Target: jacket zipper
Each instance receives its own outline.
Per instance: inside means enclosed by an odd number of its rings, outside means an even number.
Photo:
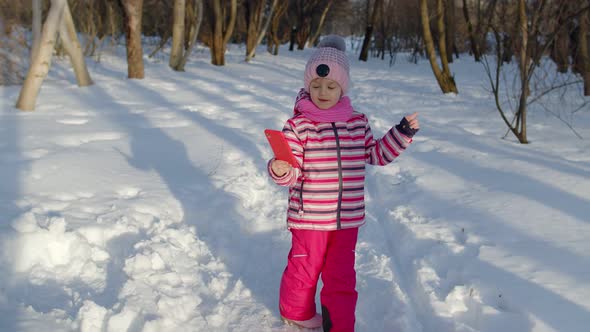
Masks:
[[[343,191],[342,169],[341,154],[340,146],[339,137],[335,123],[336,122],[331,122],[332,126],[335,136],[337,152],[338,170],[338,174],[339,188],[338,192],[337,213],[336,217],[337,225],[337,230],[341,229],[341,223],[340,219],[341,215],[341,207]]]
[[[298,211],[301,216],[304,212],[303,195],[303,187],[305,179],[302,174],[302,176],[300,190],[300,198],[299,196],[300,202],[300,207],[299,211]],[[303,173],[303,170],[302,171]]]

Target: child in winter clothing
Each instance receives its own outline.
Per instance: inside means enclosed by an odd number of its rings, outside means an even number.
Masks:
[[[288,262],[281,281],[279,302],[281,315],[286,322],[309,328],[317,328],[323,325],[324,331],[354,331],[357,293],[355,289],[356,277],[354,266],[358,228],[365,223],[364,196],[365,164],[387,165],[408,147],[419,127],[417,113],[404,117],[398,125],[392,128],[380,139],[374,139],[366,115],[355,111],[346,95],[349,87],[349,64],[345,52],[345,41],[337,36],[326,36],[308,61],[305,70],[304,87],[297,96],[293,116],[284,125],[283,132],[301,168],[294,168],[285,161],[271,159],[268,164],[269,174],[277,184],[289,187],[287,225],[292,234],[292,245],[288,258]],[[320,274],[324,285],[320,295],[323,315],[316,314],[315,296],[318,279]]]

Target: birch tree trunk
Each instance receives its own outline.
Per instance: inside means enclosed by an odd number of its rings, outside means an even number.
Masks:
[[[189,33],[189,43],[187,48],[185,51],[177,68],[178,71],[183,71],[187,61],[196,43],[202,21],[203,15],[203,4],[202,0],[195,0],[194,6],[193,10],[194,10],[193,14],[194,20],[193,24],[191,24],[191,29]]]
[[[24,111],[30,111],[34,110],[36,101],[41,85],[47,74],[50,68],[52,55],[57,37],[57,30],[61,20],[64,10],[66,4],[66,0],[52,0],[49,12],[42,30],[41,39],[41,45],[38,50],[37,55],[32,61],[24,83],[19,95],[16,105],[17,108]]]
[[[128,71],[128,78],[135,79],[144,79],[144,72],[143,53],[141,39],[141,30],[142,14],[143,0],[122,0],[123,5],[126,17],[126,42]]]
[[[170,57],[169,62],[169,66],[174,69],[177,68],[182,58],[183,52],[183,46],[185,38],[185,11],[186,5],[185,0],[174,0],[173,19],[173,26],[172,45]]]
[[[442,59],[443,65],[443,69],[442,71],[437,62],[433,39],[430,27],[430,19],[427,4],[427,0],[420,0],[420,12],[424,42],[431,66],[432,70],[443,93],[450,93],[448,92],[458,93],[458,91],[454,80],[451,74],[447,63]],[[444,36],[444,19],[441,33],[443,33],[439,39],[439,46],[446,51]],[[443,0],[437,0],[439,9],[441,6],[440,2]],[[439,30],[441,24],[439,18]]]
[[[39,45],[34,53],[26,78],[18,98],[16,108],[26,111],[30,111],[34,110],[37,97],[43,81],[47,75],[50,67],[53,53],[56,44],[59,28],[59,34],[62,44],[68,55],[75,73],[77,82],[79,86],[87,86],[93,84],[87,69],[84,59],[81,46],[78,40],[72,16],[68,5],[67,0],[52,0],[50,9],[41,33],[39,40]]]
[[[35,58],[39,49],[41,40],[42,18],[42,0],[32,0],[32,37],[33,39],[30,56],[30,63],[32,63],[34,58]]]
[[[79,86],[87,86],[93,84],[85,63],[81,45],[80,45],[69,6],[66,1],[63,11],[63,13],[59,29],[59,35],[65,50],[69,57],[76,76],[77,82]]]

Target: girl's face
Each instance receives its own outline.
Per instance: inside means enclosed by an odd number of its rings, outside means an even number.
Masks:
[[[311,82],[310,87],[310,94],[311,98],[315,105],[322,109],[328,109],[336,104],[339,100],[343,91],[337,82],[326,78],[316,78]]]

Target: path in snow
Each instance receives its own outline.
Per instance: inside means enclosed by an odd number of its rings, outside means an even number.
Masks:
[[[0,273],[1,330],[159,331],[164,330],[243,331],[263,330],[291,331],[278,320],[278,285],[291,240],[284,228],[286,190],[273,185],[265,172],[270,150],[262,133],[265,128],[279,129],[290,115],[306,53],[282,58],[262,54],[247,65],[234,58],[226,67],[211,67],[205,55],[193,61],[186,73],[171,73],[165,63],[148,62],[146,80],[124,80],[124,56],[109,57],[90,67],[96,86],[77,89],[70,73],[57,62],[50,78],[45,82],[40,99],[46,100],[34,114],[0,112],[0,172],[3,176],[0,205],[8,222],[0,224],[2,251]],[[388,167],[367,167],[367,225],[361,228],[357,250],[358,291],[357,324],[358,331],[531,331],[535,315],[551,328],[575,328],[577,323],[564,324],[572,317],[585,322],[588,310],[580,304],[587,291],[584,280],[569,281],[583,275],[587,256],[582,252],[585,233],[558,232],[552,227],[577,226],[576,220],[585,220],[587,188],[577,185],[588,171],[582,146],[571,146],[562,160],[547,152],[496,145],[504,127],[488,124],[498,117],[481,111],[481,82],[471,81],[459,96],[440,96],[427,65],[386,67],[360,64],[353,68],[355,107],[368,114],[375,137],[381,135],[405,115],[417,111],[424,115],[423,128],[407,153]],[[534,218],[549,214],[564,222],[532,229],[519,214],[519,206],[511,201],[534,205]],[[547,266],[568,276],[562,280],[542,271]],[[6,100],[16,99],[17,89],[4,89]],[[544,301],[523,303],[531,293]],[[484,113],[477,116],[464,116],[473,109]],[[552,312],[552,303],[568,310]],[[556,185],[544,177],[559,179]],[[558,282],[540,287],[547,280]],[[531,274],[540,280],[526,280]]]

